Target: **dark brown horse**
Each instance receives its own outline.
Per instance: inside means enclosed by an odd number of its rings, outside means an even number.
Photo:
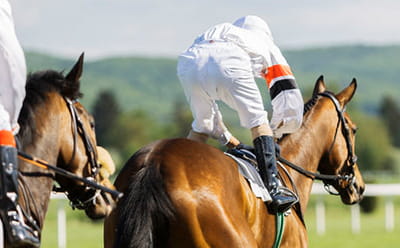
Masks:
[[[81,96],[79,80],[82,74],[83,60],[83,54],[71,71],[65,76],[61,73],[52,70],[39,72],[29,75],[26,86],[26,96],[19,118],[20,130],[18,136],[19,144],[19,150],[34,157],[45,160],[49,163],[81,177],[91,178],[104,185],[109,186],[108,178],[101,178],[108,165],[100,166],[98,161],[103,159],[98,156],[94,128],[94,120],[77,99]],[[40,234],[44,221],[55,179],[68,196],[75,207],[85,210],[87,215],[92,218],[102,218],[111,211],[113,201],[109,196],[105,197],[94,190],[88,188],[80,182],[55,175],[53,171],[36,166],[28,162],[20,160],[18,182],[19,180],[19,201],[26,218],[26,222],[35,228]],[[6,244],[6,247],[12,247],[12,244]]]
[[[208,145],[185,139],[170,139],[155,142],[141,149],[130,158],[117,178],[115,184],[116,188],[126,194],[105,222],[105,248],[118,247],[172,247],[176,248],[201,247],[226,247],[231,248],[272,247],[276,235],[275,216],[269,214],[263,201],[255,197],[246,181],[239,173],[236,163],[219,150]],[[327,177],[326,182],[336,188],[345,204],[354,204],[361,200],[365,185],[355,162],[354,147],[354,135],[356,127],[348,115],[342,111],[347,103],[351,100],[356,89],[356,80],[338,94],[327,92],[321,76],[315,86],[312,99],[304,106],[306,110],[302,127],[295,133],[284,137],[280,142],[282,157],[310,172],[319,172],[329,175],[337,175],[336,179]],[[308,247],[308,240],[303,215],[308,203],[313,181],[312,176],[306,176],[285,165],[297,189],[300,202],[285,219],[285,228],[281,247]],[[291,187],[287,176],[280,170],[285,182]]]

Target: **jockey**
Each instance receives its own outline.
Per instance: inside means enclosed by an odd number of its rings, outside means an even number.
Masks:
[[[16,37],[10,4],[7,0],[0,0],[0,82],[1,86],[0,91],[0,181],[0,213],[9,241],[13,246],[20,247],[32,246],[39,247],[40,243],[38,236],[29,226],[25,224],[21,209],[18,203],[18,166],[16,142],[14,136],[18,131],[18,117],[25,96],[26,68],[24,53]]]
[[[301,93],[296,84],[295,79],[287,62],[278,47],[274,43],[270,29],[266,22],[257,16],[245,16],[232,23],[224,23],[211,27],[198,37],[191,46],[178,57],[177,73],[192,111],[194,119],[188,138],[205,143],[210,136],[230,148],[236,147],[242,143],[230,133],[224,124],[216,100],[222,101],[238,112],[241,125],[251,130],[260,175],[273,200],[267,205],[270,213],[286,212],[298,200],[294,193],[288,189],[283,187],[278,178],[274,136],[279,138],[285,133],[295,132],[301,126],[303,111],[303,101]],[[271,123],[269,123],[268,118],[259,89],[256,84],[255,77],[265,78],[268,87],[273,109]]]

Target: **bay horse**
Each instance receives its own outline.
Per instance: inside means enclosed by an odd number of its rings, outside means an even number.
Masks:
[[[20,131],[17,136],[18,144],[18,150],[37,158],[45,160],[50,164],[81,177],[88,178],[108,187],[112,185],[108,179],[103,177],[107,170],[112,170],[113,163],[109,159],[109,154],[103,149],[98,154],[95,135],[93,118],[78,100],[82,95],[80,91],[80,79],[83,68],[83,53],[66,77],[60,72],[50,70],[33,73],[28,76],[26,87],[26,95],[19,118]],[[101,194],[79,182],[56,175],[53,171],[33,165],[32,161],[20,160],[18,177],[19,187],[19,202],[25,217],[25,221],[37,231],[40,236],[54,183],[56,180],[62,191],[66,193],[73,207],[84,210],[89,217],[95,219],[105,217],[113,208],[114,200],[111,196]],[[106,158],[109,164],[98,164]],[[6,243],[4,247],[13,247],[12,243]]]
[[[220,150],[208,145],[185,139],[167,139],[157,141],[137,151],[127,162],[119,174],[114,184],[118,190],[124,192],[124,196],[110,215],[106,217],[104,231],[104,247],[145,248],[145,247],[204,248],[209,247],[228,248],[273,247],[276,233],[275,222],[276,216],[269,214],[264,202],[253,194],[247,181],[239,173],[237,164]],[[361,201],[365,185],[357,164],[354,152],[354,142],[356,127],[344,109],[355,93],[357,84],[355,78],[349,85],[336,95],[326,90],[322,75],[316,82],[311,100],[306,103],[303,124],[297,132],[283,137],[280,141],[281,157],[302,168],[307,174],[283,165],[293,181],[291,185],[283,169],[279,168],[281,176],[288,186],[298,193],[299,203],[285,219],[285,225],[280,247],[292,248],[308,247],[307,233],[303,216],[309,200],[313,179],[308,173],[319,173],[333,176],[325,178],[325,183],[333,186],[340,194],[342,202],[346,204],[354,204]]]

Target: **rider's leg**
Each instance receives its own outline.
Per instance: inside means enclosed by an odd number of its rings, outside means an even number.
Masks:
[[[40,242],[37,233],[24,223],[24,219],[18,201],[18,168],[17,151],[13,134],[8,130],[0,130],[0,206],[0,213],[8,236],[8,240],[14,247],[23,247],[27,246],[40,247]]]
[[[272,202],[268,204],[268,209],[270,213],[274,214],[278,212],[284,212],[290,209],[298,200],[294,193],[288,189],[283,187],[278,177],[278,173],[276,163],[275,143],[272,135],[272,131],[268,124],[262,124],[262,125],[255,127],[251,129],[255,151],[259,168],[260,175],[265,185],[269,191],[272,199]]]
[[[192,130],[191,130],[188,135],[187,138],[193,140],[204,143],[208,142],[207,141],[209,136],[207,134],[196,132]],[[229,148],[233,148],[239,145],[240,143],[240,142],[236,137],[232,136],[231,136],[228,143],[224,145],[226,145]]]
[[[26,71],[26,67],[24,53],[15,34],[14,25],[11,9],[8,1],[1,1],[0,8],[0,80],[1,87],[0,100],[0,212],[9,240],[13,247],[39,246],[39,239],[24,222],[18,202],[18,170],[17,151],[13,134],[10,129],[15,127],[17,123],[19,112],[22,106],[25,95]]]
[[[208,139],[208,135],[203,133],[192,131],[194,130],[190,130],[190,131],[187,137],[189,139],[203,143],[206,143]]]

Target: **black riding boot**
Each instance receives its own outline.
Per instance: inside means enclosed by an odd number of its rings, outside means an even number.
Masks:
[[[285,212],[291,208],[298,200],[297,196],[293,192],[286,188],[281,185],[278,175],[276,164],[276,160],[275,145],[274,140],[272,136],[259,136],[253,141],[260,175],[263,181],[271,196],[272,200],[267,206],[268,210],[271,214],[281,213]]]
[[[24,219],[20,208],[18,204],[18,170],[17,149],[10,146],[0,146],[0,213],[7,235],[9,243],[16,247],[24,247],[31,246],[38,247],[40,246],[40,242],[37,231],[35,231],[30,227],[24,223]]]

